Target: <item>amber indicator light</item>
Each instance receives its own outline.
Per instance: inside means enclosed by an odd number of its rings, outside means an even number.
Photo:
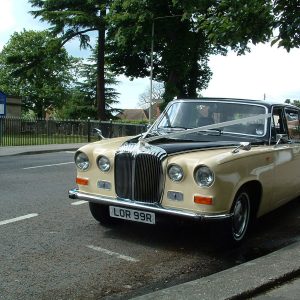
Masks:
[[[77,176],[76,181],[76,183],[80,185],[88,185],[88,179],[82,178],[78,178]]]
[[[195,196],[194,197],[194,202],[198,204],[212,205],[212,199],[211,197]]]

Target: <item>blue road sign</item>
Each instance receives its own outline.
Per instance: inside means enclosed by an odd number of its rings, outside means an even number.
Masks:
[[[0,116],[5,116],[6,114],[6,95],[2,92],[0,90]]]

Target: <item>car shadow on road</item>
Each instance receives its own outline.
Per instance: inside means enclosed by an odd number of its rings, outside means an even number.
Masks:
[[[157,225],[151,225],[119,220],[116,225],[105,232],[106,236],[111,238],[125,240],[134,244],[141,244],[145,246],[161,249],[166,249],[174,251],[184,251],[194,255],[198,252],[205,253],[209,253],[214,256],[217,255],[228,256],[230,260],[238,264],[260,257],[283,247],[294,242],[300,238],[300,217],[300,197],[266,215],[256,220],[245,242],[237,248],[232,248],[213,243],[211,237],[211,224],[199,223],[170,217],[163,219],[159,219]],[[218,234],[218,232],[213,232],[213,234]]]
[[[153,253],[158,256],[153,261],[153,257],[149,258],[147,262],[141,262],[144,269],[150,272],[154,267],[153,262],[159,263],[161,269],[162,265],[167,269],[177,265],[176,269],[172,271],[172,275],[165,275],[163,282],[149,281],[147,278],[147,284],[140,287],[131,292],[121,294],[120,299],[130,299],[134,296],[138,295],[142,295],[157,289],[165,288],[213,274],[268,254],[296,241],[300,235],[299,229],[300,201],[300,197],[277,210],[257,220],[250,233],[247,240],[238,248],[227,248],[217,247],[211,242],[209,224],[199,224],[189,221],[184,221],[173,218],[161,220],[156,226],[122,221],[112,227],[106,229],[104,233],[105,238],[124,241],[138,249],[140,245],[149,249],[153,249]],[[141,265],[136,266],[136,274],[142,276],[140,271]],[[115,294],[113,299],[119,299]]]

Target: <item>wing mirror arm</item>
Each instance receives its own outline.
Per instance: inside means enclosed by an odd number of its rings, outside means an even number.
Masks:
[[[243,150],[247,151],[251,150],[251,143],[249,142],[241,142],[240,145],[235,148],[232,152],[233,153],[237,153],[241,150]]]
[[[98,134],[99,140],[105,139],[106,138],[102,135],[102,131],[101,130],[97,128],[93,128],[93,131],[96,132],[97,136]]]
[[[286,134],[277,134],[276,137],[276,142],[275,147],[279,145],[281,142],[285,144],[290,142],[289,138],[288,140],[288,135]]]

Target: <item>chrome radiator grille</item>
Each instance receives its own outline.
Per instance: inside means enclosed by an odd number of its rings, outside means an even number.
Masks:
[[[141,151],[139,148],[130,146],[123,146],[117,153],[115,157],[115,181],[116,193],[118,197],[140,202],[155,203],[159,202],[163,188],[163,177],[162,160],[166,155],[165,151],[157,147],[149,146]]]

